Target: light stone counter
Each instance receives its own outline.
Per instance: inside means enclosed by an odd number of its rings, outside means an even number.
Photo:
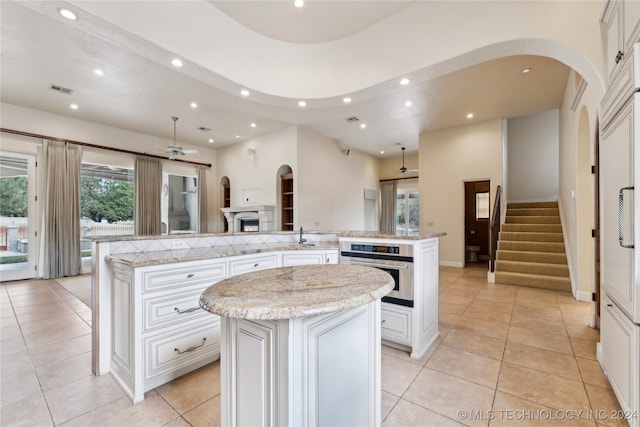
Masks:
[[[308,265],[264,270],[244,274],[226,279],[211,286],[201,295],[200,304],[203,309],[218,315],[235,318],[272,320],[296,318],[342,311],[378,300],[392,290],[394,283],[393,278],[382,270],[366,267],[343,265]]]

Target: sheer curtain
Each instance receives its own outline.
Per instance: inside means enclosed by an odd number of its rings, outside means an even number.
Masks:
[[[81,271],[80,184],[82,153],[82,148],[76,145],[52,141],[44,141],[43,152],[45,185],[44,210],[41,230],[42,234],[42,247],[40,253],[42,265],[42,275],[45,279],[79,275]]]
[[[393,180],[394,181],[384,181],[380,183],[381,193],[381,208],[380,229],[381,233],[388,234],[395,234],[396,232],[395,222],[396,216],[397,181]]]
[[[206,168],[203,166],[198,166],[198,198],[199,222],[198,233],[206,233],[208,229],[207,220],[207,197],[206,174]]]
[[[160,159],[137,155],[135,163],[135,189],[134,218],[136,235],[140,236],[147,235],[161,235],[161,202],[162,180],[162,170]]]

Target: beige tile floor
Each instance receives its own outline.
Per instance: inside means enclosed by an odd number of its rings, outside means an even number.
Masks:
[[[586,327],[591,304],[575,301],[569,294],[486,283],[486,268],[440,268],[440,337],[421,360],[413,360],[404,352],[385,346],[382,351],[382,426],[529,426],[565,426],[628,425],[611,417],[619,407],[595,356],[598,331]],[[0,287],[1,319],[0,426],[218,426],[220,401],[219,366],[217,362],[148,392],[143,402],[134,406],[110,375],[92,376],[90,355],[91,309],[54,280],[7,282]]]

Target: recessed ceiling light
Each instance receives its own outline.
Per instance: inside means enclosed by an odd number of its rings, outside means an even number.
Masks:
[[[152,125],[153,130],[154,129],[158,129],[158,126],[156,125]]]
[[[400,84],[402,85],[406,85],[410,83],[410,80],[408,78],[404,78],[400,80]]]
[[[367,125],[365,123],[361,123],[360,126],[360,128],[364,129],[364,127],[365,129]]]
[[[249,125],[253,128],[255,128],[257,126],[256,123],[252,123]]]
[[[214,139],[209,139],[209,143],[214,143]]]
[[[380,150],[380,154],[384,154],[384,150]]]
[[[240,93],[242,93],[240,94],[244,96],[248,96],[250,95],[250,91],[246,89],[242,89]]]
[[[405,106],[409,107],[410,106],[412,105],[412,101],[408,100],[405,102]]]
[[[295,0],[294,3],[295,7],[300,8],[304,6],[304,0]]]
[[[353,100],[349,97],[345,97],[343,100],[344,103],[349,103]]]
[[[70,108],[76,110],[79,108],[77,104],[70,104]]]
[[[76,20],[77,18],[76,14],[72,11],[68,9],[63,8],[59,8],[58,11],[60,15],[67,19],[72,20]]]
[[[183,62],[179,58],[175,58],[170,62],[176,67],[181,67],[183,66]]]
[[[99,76],[104,76],[104,72],[100,69],[96,69],[95,68],[94,73]]]
[[[298,102],[299,107],[304,107],[306,106],[306,102],[302,100]]]
[[[530,72],[531,72],[531,68],[524,68],[521,72],[523,73],[521,74],[526,74]]]
[[[470,119],[474,117],[474,114],[472,113],[468,113],[466,116],[466,118]]]
[[[236,135],[235,138],[238,139],[240,138],[240,135]]]
[[[191,108],[194,109],[198,107],[197,103],[195,102],[191,102],[190,105]]]

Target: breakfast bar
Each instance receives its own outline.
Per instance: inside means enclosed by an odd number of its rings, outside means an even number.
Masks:
[[[221,405],[222,425],[379,425],[381,412],[381,354],[380,299],[392,290],[394,281],[386,272],[370,267],[331,264],[283,267],[247,273],[225,279],[207,288],[200,297],[201,308],[221,317]]]

